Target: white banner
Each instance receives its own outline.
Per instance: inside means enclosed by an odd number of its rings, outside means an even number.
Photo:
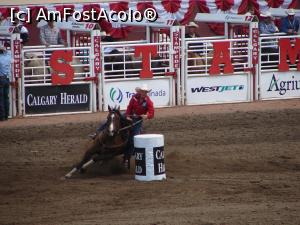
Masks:
[[[295,98],[300,97],[300,72],[298,71],[291,71],[287,72],[273,72],[261,73],[260,76],[260,99],[276,99]]]
[[[250,88],[249,75],[225,75],[223,76],[196,77],[189,77],[187,80],[187,88],[186,92],[187,96],[187,105],[204,104],[222,103],[229,102],[241,102],[250,100],[250,96],[249,92]]]
[[[172,93],[172,78],[161,78],[163,79],[139,80],[134,80],[114,81],[110,81],[105,83],[104,88],[104,92],[103,96],[104,100],[104,111],[108,110],[108,105],[113,106],[120,106],[121,110],[125,110],[133,94],[135,94],[135,88],[143,84],[147,84],[151,91],[147,94],[153,102],[155,107],[162,107],[171,105]]]
[[[14,26],[0,26],[0,34],[3,35],[8,35],[12,34],[15,28]]]
[[[96,23],[85,22],[81,22],[67,21],[69,22],[63,21],[65,22],[57,22],[57,27],[61,29],[76,31],[91,31],[95,28],[96,24]]]
[[[219,13],[215,14],[207,13],[197,13],[195,19],[194,19],[195,21],[204,22],[223,22],[234,23],[250,23],[254,18],[254,16],[230,14],[223,14]]]

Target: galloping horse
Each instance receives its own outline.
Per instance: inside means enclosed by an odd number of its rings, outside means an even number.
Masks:
[[[130,128],[131,128],[130,122],[122,118],[120,111],[120,107],[116,108],[112,108],[108,106],[109,112],[107,119],[106,126],[103,132],[98,133],[96,137],[91,144],[84,155],[83,159],[68,173],[65,176],[65,178],[69,178],[77,171],[84,171],[85,168],[94,163],[100,161],[108,160],[113,158],[118,155],[123,154],[127,146],[128,141],[129,137]]]

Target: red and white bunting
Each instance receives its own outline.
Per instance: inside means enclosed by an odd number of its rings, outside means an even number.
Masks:
[[[150,0],[148,1],[131,1],[129,2],[119,1],[107,3],[67,4],[48,4],[43,6],[39,5],[25,5],[20,7],[16,6],[4,7],[0,7],[0,12],[6,17],[10,17],[10,7],[18,8],[20,11],[29,8],[36,11],[40,8],[46,8],[49,10],[57,10],[61,11],[65,7],[71,8],[77,11],[81,11],[93,8],[99,11],[99,9],[105,9],[108,14],[111,10],[118,11],[127,11],[129,9],[142,11],[150,7],[155,9],[159,17],[164,20],[176,20],[182,24],[187,24],[192,18],[195,6],[197,4],[199,11],[207,13],[219,13],[242,14],[246,13],[249,5],[253,5],[255,12],[259,14],[260,12],[268,10],[270,7],[275,8],[295,8],[298,0],[280,0],[282,1],[268,0],[208,0],[199,1],[191,0],[163,0],[159,1],[155,0]],[[112,36],[118,38],[125,38],[130,31],[129,27],[123,25],[110,23],[103,20],[100,24],[101,28]],[[217,31],[223,31],[216,26],[212,26]]]

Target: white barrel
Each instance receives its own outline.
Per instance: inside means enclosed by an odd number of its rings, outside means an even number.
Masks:
[[[134,136],[135,158],[135,179],[140,181],[144,181],[161,180],[166,179],[165,167],[164,156],[164,136],[160,134],[144,134],[142,135],[138,135]]]

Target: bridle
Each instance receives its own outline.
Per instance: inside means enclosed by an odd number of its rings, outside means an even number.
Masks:
[[[121,124],[121,116],[119,112],[120,111],[112,110],[111,110],[109,115],[108,116],[108,123],[106,128],[106,132],[110,138],[113,138],[120,134],[122,132],[127,130],[131,128],[137,124],[142,122],[144,120],[142,119],[141,119],[129,125],[119,129],[115,129],[115,122],[117,116],[119,119],[119,124]],[[104,143],[101,144],[107,149],[110,149],[122,147],[126,145],[128,140],[125,140],[125,141],[119,144],[113,145],[107,145]]]
[[[106,133],[107,131],[108,136],[112,137],[118,134],[120,129],[119,128],[121,121],[121,117],[118,111],[114,110],[111,110],[109,114],[107,120]],[[115,125],[118,124],[119,124],[119,126]],[[116,123],[117,118],[118,120]]]

